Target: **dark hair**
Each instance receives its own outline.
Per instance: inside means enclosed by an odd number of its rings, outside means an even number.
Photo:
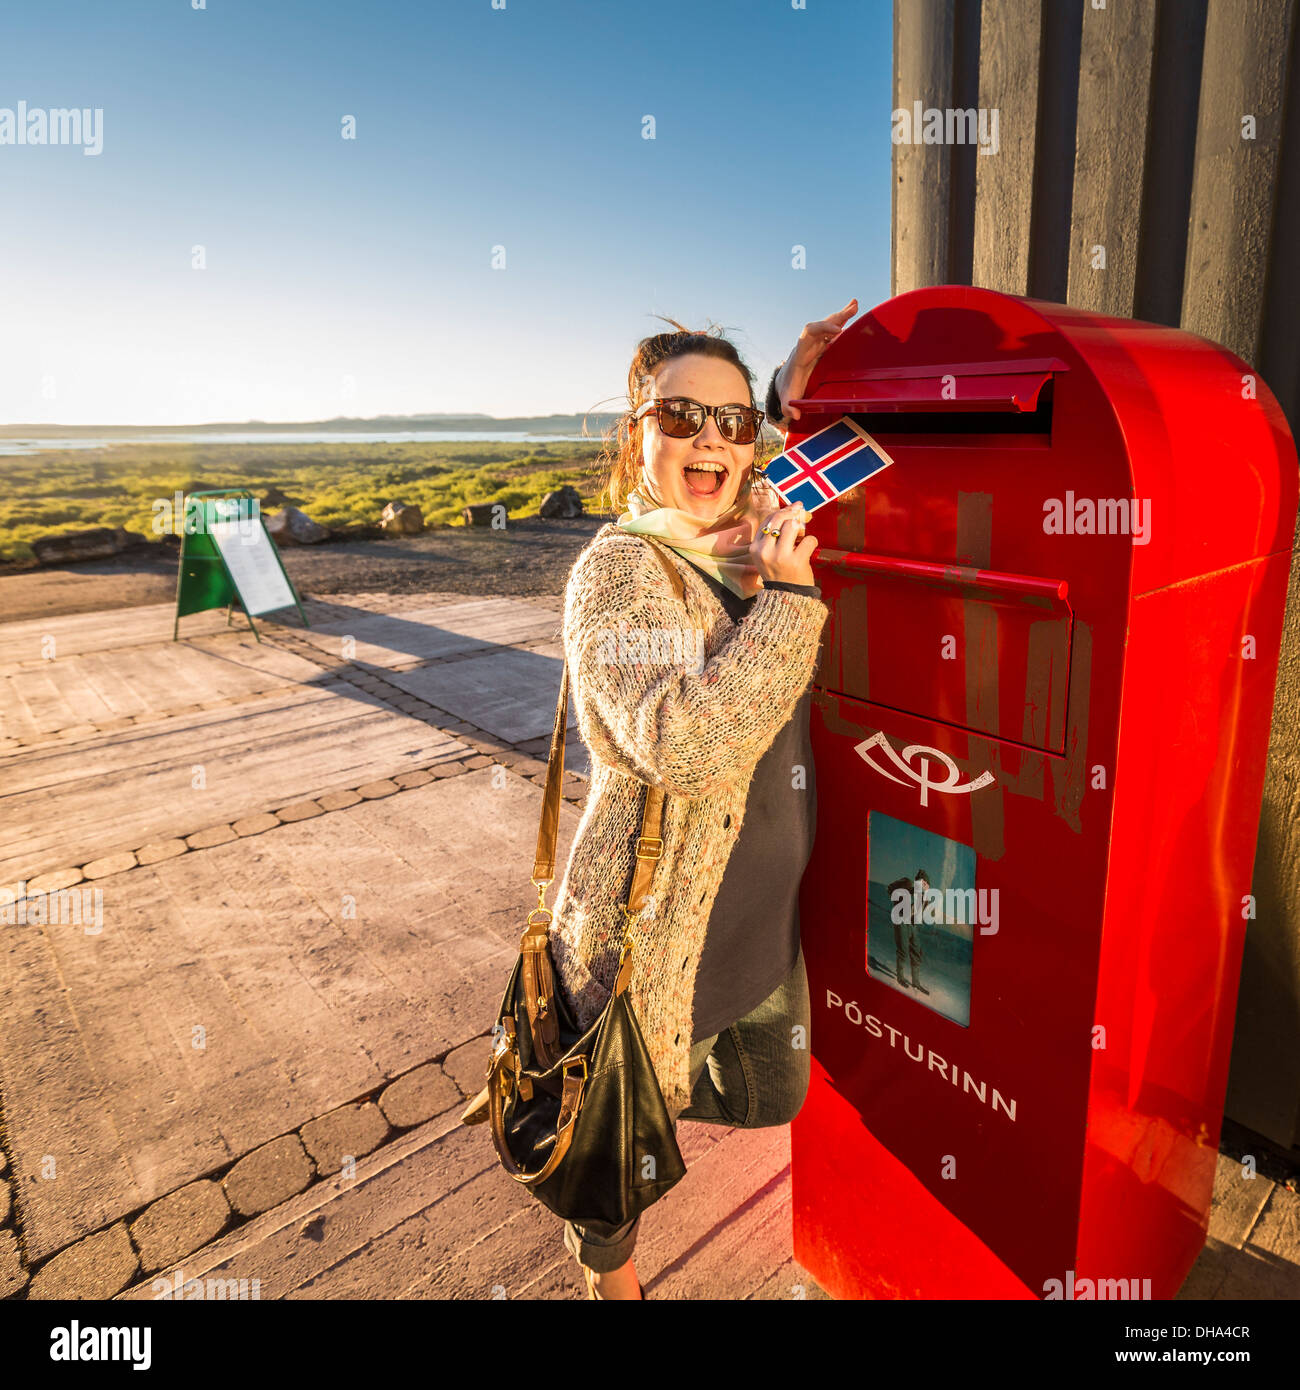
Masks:
[[[924,868],[919,868],[914,877],[917,879],[923,879],[927,884],[931,882],[930,877]]]
[[[640,340],[634,353],[627,377],[628,412],[620,415],[604,434],[602,451],[594,463],[602,478],[602,497],[616,513],[623,512],[628,494],[639,481],[642,463],[644,422],[631,419],[635,411],[649,396],[655,373],[664,362],[679,357],[696,354],[718,358],[736,367],[745,379],[750,405],[754,406],[753,376],[734,345],[715,325],[703,331],[691,331],[674,320],[658,315],[676,331],[657,334]],[[742,505],[748,495],[750,482],[746,479],[738,495],[737,505]]]

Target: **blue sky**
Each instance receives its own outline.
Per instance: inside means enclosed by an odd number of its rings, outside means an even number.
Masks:
[[[370,0],[369,4],[297,0],[115,0],[11,6],[0,47],[0,109],[102,108],[102,153],[65,145],[1,145],[0,422],[162,424],[461,411],[508,415],[618,408],[636,340],[663,327],[652,315],[726,325],[762,385],[804,324],[857,297],[864,310],[889,297],[891,3],[882,0],[690,0],[505,0]],[[791,268],[793,246],[806,247],[806,269]],[[655,117],[655,140],[641,138],[645,115]],[[341,138],[344,117],[355,117],[356,139]],[[505,269],[492,269],[493,247],[505,247]],[[192,268],[193,247],[202,246],[206,269]]]

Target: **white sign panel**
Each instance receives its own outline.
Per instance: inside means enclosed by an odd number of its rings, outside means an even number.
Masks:
[[[209,521],[208,531],[217,546],[238,591],[246,612],[252,617],[295,605],[295,598],[260,519],[246,514],[235,519]],[[229,511],[225,506],[218,513]]]

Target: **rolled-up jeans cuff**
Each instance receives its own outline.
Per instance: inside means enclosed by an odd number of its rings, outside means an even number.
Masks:
[[[566,1221],[564,1227],[564,1244],[580,1263],[597,1273],[607,1273],[621,1268],[631,1257],[635,1246],[640,1217],[625,1226],[616,1228],[608,1235],[600,1234],[598,1228],[580,1228]]]

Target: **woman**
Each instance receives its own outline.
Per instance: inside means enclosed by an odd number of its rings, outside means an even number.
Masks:
[[[802,1103],[808,1082],[808,997],[797,918],[797,888],[812,845],[814,801],[806,703],[826,612],[809,563],[818,541],[803,536],[802,515],[752,472],[761,414],[754,409],[752,377],[730,341],[678,329],[639,344],[628,376],[630,407],[610,462],[609,496],[620,520],[601,529],[573,564],[565,595],[564,641],[580,731],[592,759],[588,798],[556,900],[550,947],[562,988],[581,1027],[589,1027],[607,1002],[617,969],[626,894],[646,783],[666,793],[661,850],[647,908],[636,926],[629,994],[671,1117],[750,1127],[788,1123]],[[591,1298],[641,1297],[631,1256],[639,1223],[620,1228],[565,1226],[565,1244],[583,1266]],[[807,325],[769,390],[769,409],[783,418],[821,354],[857,310],[853,300],[839,314]],[[658,537],[683,578],[685,601],[680,601],[643,535]],[[640,649],[611,641],[614,635],[647,638]],[[698,653],[699,660],[673,660],[674,652]]]

